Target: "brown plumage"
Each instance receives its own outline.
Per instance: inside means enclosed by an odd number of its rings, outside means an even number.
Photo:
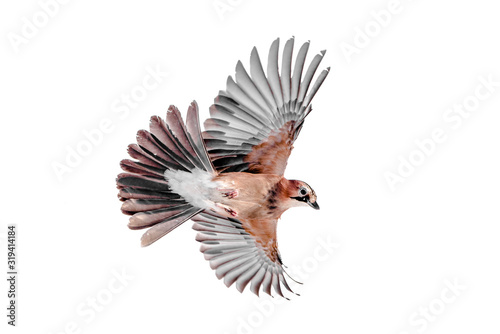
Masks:
[[[205,123],[206,132],[200,133],[197,102],[191,104],[184,122],[177,108],[170,106],[166,120],[156,116],[151,118],[150,131],[142,130],[137,133],[137,144],[130,145],[128,151],[133,160],[124,159],[120,164],[124,172],[117,177],[119,197],[123,202],[122,212],[131,216],[129,223],[131,229],[149,228],[140,240],[143,246],[148,246],[189,219],[195,221],[193,228],[198,231],[197,239],[201,244],[201,250],[218,277],[228,286],[234,283],[241,293],[249,283],[251,291],[258,295],[261,287],[264,292],[271,294],[271,287],[279,295],[284,297],[281,287],[293,292],[287,283],[277,244],[277,221],[287,209],[297,206],[310,206],[319,210],[314,190],[304,182],[283,177],[287,162],[305,118],[311,111],[310,102],[330,70],[322,70],[311,90],[310,84],[325,51],[315,56],[305,74],[302,73],[309,43],[303,44],[296,57],[293,74],[291,68],[294,39],[289,39],[284,47],[281,76],[278,70],[279,40],[274,41],[270,49],[266,77],[256,49],[252,49],[249,76],[240,61],[236,67],[236,82],[229,76],[226,91],[220,92],[210,110],[211,117]]]

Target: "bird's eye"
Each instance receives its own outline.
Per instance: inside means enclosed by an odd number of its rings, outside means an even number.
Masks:
[[[300,195],[301,195],[303,196],[307,194],[307,188],[306,190],[303,186],[302,189],[301,187],[299,191]]]

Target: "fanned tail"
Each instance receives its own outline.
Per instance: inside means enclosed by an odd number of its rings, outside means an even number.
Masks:
[[[193,205],[177,193],[173,192],[165,175],[165,171],[179,171],[186,172],[201,171],[215,175],[216,173],[211,163],[202,139],[199,124],[197,103],[193,101],[188,110],[186,124],[182,119],[180,112],[175,106],[170,106],[165,120],[157,116],[153,116],[150,121],[150,131],[140,130],[137,134],[137,144],[131,144],[128,148],[129,155],[135,160],[125,159],[121,161],[120,166],[125,172],[118,175],[116,182],[119,190],[118,196],[123,203],[121,208],[122,212],[131,216],[128,226],[132,229],[150,228],[141,238],[141,246],[148,246],[203,210]]]

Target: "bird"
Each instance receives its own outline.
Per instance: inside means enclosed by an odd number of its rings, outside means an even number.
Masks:
[[[330,67],[323,70],[313,79],[326,50],[315,55],[305,71],[304,67],[310,41],[303,43],[293,58],[295,37],[286,40],[281,55],[281,72],[278,67],[279,57],[279,37],[270,44],[266,74],[255,46],[250,53],[250,73],[247,72],[241,61],[237,62],[234,78],[228,75],[225,91],[220,90],[209,110],[210,116],[204,123],[204,132],[200,128],[198,104],[194,100],[188,108],[185,122],[177,108],[171,104],[164,119],[158,116],[151,116],[149,130],[139,130],[136,137],[137,143],[130,144],[127,151],[131,159],[120,161],[121,171],[116,180],[122,213],[130,216],[128,227],[133,230],[149,228],[141,237],[141,246],[149,246],[191,218],[201,251],[218,278],[228,287],[234,284],[240,293],[249,285],[252,292],[258,296],[261,291],[273,297],[277,295],[287,299],[290,293],[297,295],[288,284],[287,277],[297,282],[286,271],[277,245],[277,223],[283,213],[293,207],[307,206],[319,210],[316,192],[304,181],[284,178],[287,161],[306,118],[312,110],[311,101],[330,71]]]

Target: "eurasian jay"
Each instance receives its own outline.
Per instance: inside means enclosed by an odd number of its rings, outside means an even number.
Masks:
[[[270,295],[272,286],[278,295],[284,297],[281,286],[293,293],[284,276],[285,272],[277,245],[277,222],[283,212],[292,207],[305,206],[319,209],[315,192],[309,185],[302,181],[287,179],[283,176],[288,158],[306,117],[311,111],[311,101],[329,72],[329,68],[321,72],[310,90],[310,83],[326,51],[316,55],[303,76],[303,69],[310,42],[302,45],[295,59],[293,75],[291,73],[294,38],[287,40],[283,50],[281,76],[278,69],[279,38],[270,47],[266,77],[255,46],[250,55],[250,76],[239,60],[236,66],[235,80],[228,76],[226,91],[220,91],[210,109],[210,118],[204,122],[205,132],[200,131],[197,103],[193,101],[188,109],[185,123],[175,105],[169,107],[165,120],[157,116],[151,118],[149,132],[141,129],[137,135],[137,144],[129,144],[128,153],[135,160],[123,159],[120,164],[125,173],[118,174],[117,181],[123,214],[131,215],[128,227],[135,230],[149,228],[141,238],[142,247],[150,245],[189,219],[194,221],[193,229],[199,232],[196,238],[201,244],[201,251],[218,277],[229,287],[234,283],[241,293],[250,282],[250,290],[258,295],[260,289]]]

